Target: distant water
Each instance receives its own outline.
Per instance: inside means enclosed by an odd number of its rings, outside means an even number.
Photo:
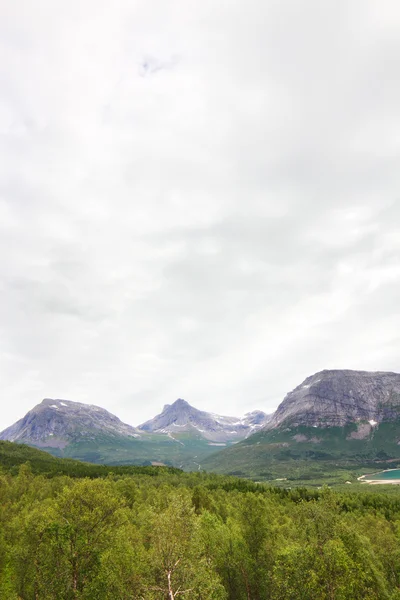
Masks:
[[[366,476],[365,479],[370,481],[373,480],[387,480],[400,479],[400,469],[393,469],[395,470],[385,471],[380,472],[372,475]]]

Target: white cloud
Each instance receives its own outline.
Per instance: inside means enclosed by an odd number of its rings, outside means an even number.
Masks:
[[[166,403],[182,396],[199,408],[237,415],[258,408],[269,411],[306,376],[323,368],[357,368],[399,371],[399,201],[400,9],[395,1],[371,2],[236,1],[227,6],[209,1],[142,2],[32,2],[5,0],[0,9],[0,369],[4,404],[0,429],[12,423],[43,397],[55,396],[102,405],[134,425],[150,417]]]

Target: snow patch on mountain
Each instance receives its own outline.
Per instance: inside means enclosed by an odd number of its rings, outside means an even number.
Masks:
[[[212,442],[221,443],[229,441],[237,441],[245,438],[256,430],[264,426],[268,421],[270,417],[261,411],[255,411],[247,414],[242,418],[219,415],[215,413],[210,413],[196,409],[183,399],[178,399],[172,404],[165,405],[162,412],[152,419],[139,426],[139,430],[145,432],[162,433],[174,431],[178,428],[183,432],[199,433],[204,438]]]

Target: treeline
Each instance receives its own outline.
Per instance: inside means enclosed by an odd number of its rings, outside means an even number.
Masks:
[[[29,465],[21,465],[16,476],[4,470],[0,477],[0,598],[6,600],[186,600],[371,599],[400,599],[400,503],[397,494],[361,493],[336,493],[327,488],[320,490],[268,488],[249,481],[198,473],[191,474],[154,469],[133,475],[109,474],[104,478],[35,475]]]
[[[161,473],[177,473],[181,471],[173,467],[167,467],[155,468],[151,466],[113,466],[89,463],[67,458],[58,458],[53,456],[47,452],[28,446],[28,445],[0,440],[0,468],[4,471],[8,472],[12,474],[17,474],[19,466],[26,463],[29,463],[34,474],[41,474],[51,477],[62,475],[67,475],[74,478],[79,478],[86,477],[93,478],[104,477],[111,473],[121,475],[135,475],[139,474],[158,475]]]

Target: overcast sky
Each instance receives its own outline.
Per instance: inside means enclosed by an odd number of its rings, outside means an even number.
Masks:
[[[1,0],[0,11],[0,430],[14,422],[46,396],[101,405],[136,426],[181,396],[199,409],[236,415],[258,408],[270,413],[290,390],[316,371],[334,368],[400,371],[400,5],[398,0],[231,0],[71,0]]]

